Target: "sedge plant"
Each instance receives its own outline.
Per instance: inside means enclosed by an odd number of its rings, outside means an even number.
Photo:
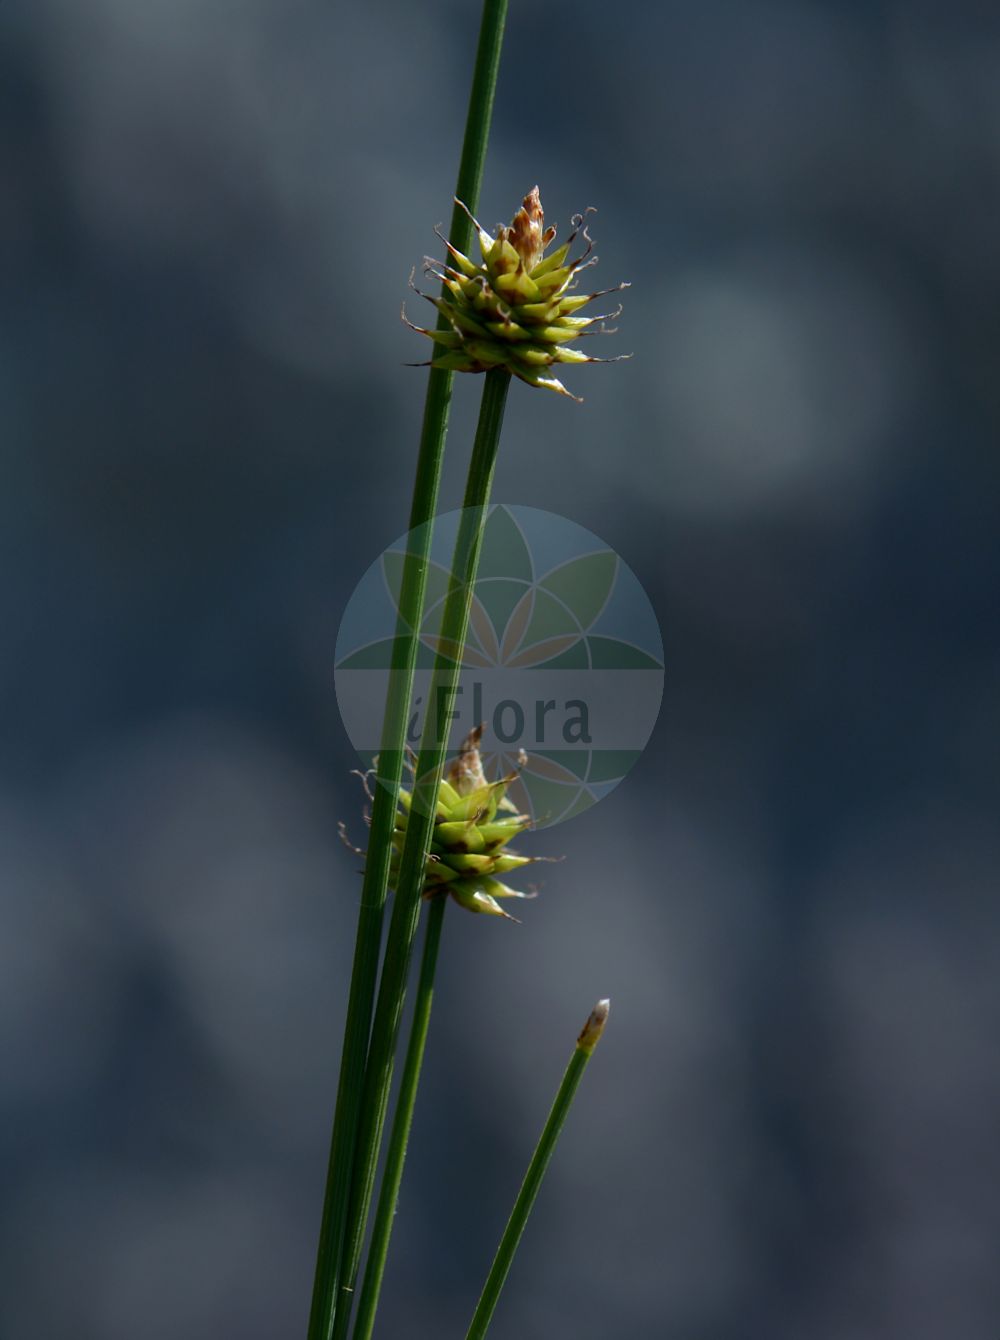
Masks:
[[[454,374],[447,368],[431,368],[428,379],[410,517],[410,533],[418,539],[404,566],[398,632],[401,655],[391,670],[371,822],[371,839],[364,873],[324,1199],[307,1340],[329,1340],[338,1294],[340,1264],[354,1168],[354,1158],[379,959],[397,794],[402,773],[406,727],[425,592],[431,521],[437,505]],[[477,200],[482,183],[508,0],[484,0],[456,192],[461,198]],[[467,247],[472,228],[465,211],[453,208],[450,237],[454,245]]]
[[[488,780],[481,769],[478,730],[470,735],[447,771],[448,731],[433,712],[427,711],[410,789],[401,785],[406,758],[406,731],[424,603],[432,520],[440,481],[453,373],[484,373],[481,404],[427,702],[448,702],[457,688],[508,393],[512,380],[570,395],[553,371],[557,365],[601,361],[569,346],[579,336],[608,332],[603,318],[578,315],[597,294],[578,294],[579,273],[597,261],[581,215],[568,241],[546,256],[556,230],[546,229],[538,187],[528,193],[509,226],[490,234],[473,217],[482,178],[507,0],[485,0],[451,228],[444,259],[425,267],[441,284],[440,295],[425,295],[438,311],[435,328],[412,327],[433,341],[393,659],[382,737],[371,795],[370,827],[307,1340],[368,1340],[372,1333],[426,1041],[446,899],[469,911],[511,919],[503,899],[528,896],[504,881],[534,859],[514,853],[507,844],[529,825],[504,795],[512,776]],[[413,946],[423,903],[430,905],[414,1011],[363,1281],[356,1292],[385,1129]],[[576,1053],[526,1178],[531,1194],[521,1193],[499,1253],[504,1276],[591,1046]],[[380,963],[384,908],[388,890],[393,893],[391,918]],[[483,1297],[499,1293],[496,1263]],[[582,232],[583,254],[570,260],[571,245]],[[471,259],[475,241],[482,259]]]

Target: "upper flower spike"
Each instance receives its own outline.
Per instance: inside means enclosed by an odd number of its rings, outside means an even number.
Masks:
[[[626,283],[595,293],[578,295],[578,273],[597,262],[582,215],[574,216],[571,237],[545,259],[545,249],[555,238],[556,228],[546,228],[537,185],[524,199],[510,226],[499,225],[494,238],[469,214],[477,230],[482,263],[476,263],[445,240],[449,262],[426,261],[425,270],[443,283],[441,297],[425,296],[448,321],[449,329],[439,331],[412,326],[438,344],[431,365],[463,372],[482,372],[502,366],[528,384],[571,395],[550,370],[553,364],[619,361],[594,358],[566,345],[584,334],[615,333],[602,323],[617,316],[621,311],[590,317],[576,316],[593,298],[629,287]],[[569,251],[579,232],[586,244],[583,254],[568,262]]]

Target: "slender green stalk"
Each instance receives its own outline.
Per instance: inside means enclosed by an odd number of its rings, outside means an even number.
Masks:
[[[360,1098],[376,982],[396,799],[401,777],[406,720],[411,694],[416,638],[401,626],[397,630],[397,648],[405,648],[403,665],[392,664],[376,785],[373,796],[370,834],[359,913],[355,948],[314,1283],[308,1340],[327,1340],[332,1322],[346,1208],[349,1195]],[[408,553],[400,601],[400,625],[408,612],[410,627],[418,629],[423,608],[426,564],[414,562]]]
[[[465,1340],[481,1340],[485,1336],[548,1164],[584,1071],[603,1030],[609,1010],[609,1001],[603,1000],[595,1007],[580,1035],[530,1163],[499,1246]]]
[[[393,1072],[394,1052],[405,998],[406,980],[418,920],[437,791],[449,738],[431,705],[451,702],[462,666],[441,651],[435,660],[416,771],[416,779],[385,952],[362,1095],[351,1195],[345,1232],[332,1340],[344,1340],[349,1326],[350,1305],[364,1239]],[[485,374],[481,407],[451,570],[452,581],[442,615],[440,642],[445,647],[464,647],[510,375],[505,369],[494,369]]]
[[[432,901],[427,918],[424,945],[407,1053],[390,1136],[353,1335],[356,1340],[370,1340],[391,1236],[430,1018],[435,970],[447,898],[440,896]]]
[[[436,508],[453,381],[452,372],[432,367],[429,374],[410,519],[414,542],[404,566],[398,632],[402,663],[391,670],[371,822],[369,853],[363,883],[314,1282],[307,1340],[328,1340],[337,1297],[338,1276],[352,1177],[364,1070],[369,1040],[397,796],[400,782],[417,644],[425,594],[432,519]],[[508,0],[485,0],[455,195],[473,211],[478,207]],[[468,251],[472,225],[465,212],[454,206],[449,237],[458,250]]]

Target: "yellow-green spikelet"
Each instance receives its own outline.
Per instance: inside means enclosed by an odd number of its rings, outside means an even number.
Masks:
[[[582,256],[568,263],[570,249],[584,218],[576,216],[572,237],[546,258],[543,251],[555,237],[555,227],[546,228],[537,185],[525,198],[509,227],[499,226],[494,238],[469,214],[477,231],[483,263],[477,264],[446,241],[452,264],[428,261],[425,268],[444,284],[441,297],[427,297],[447,320],[450,330],[432,330],[412,326],[439,345],[430,366],[475,374],[501,366],[531,386],[545,388],[575,398],[550,370],[555,364],[619,361],[595,358],[566,345],[584,334],[615,333],[601,325],[619,312],[591,317],[576,316],[593,298],[628,287],[625,282],[603,292],[577,295],[577,272],[597,262],[585,227],[581,232],[588,245]]]
[[[497,878],[541,859],[517,855],[506,844],[531,825],[527,815],[519,814],[505,793],[516,773],[489,784],[484,775],[478,747],[482,734],[482,726],[470,733],[440,784],[423,897],[450,896],[464,909],[514,919],[500,906],[499,899],[532,897],[534,893],[515,890]],[[393,841],[394,853],[390,869],[390,886],[395,888],[413,794],[401,787]]]

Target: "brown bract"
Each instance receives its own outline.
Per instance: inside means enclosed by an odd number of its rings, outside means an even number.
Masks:
[[[483,770],[479,746],[484,730],[484,724],[479,724],[464,740],[456,757],[448,770],[448,780],[461,797],[487,785]]]
[[[544,213],[541,205],[539,188],[537,184],[525,197],[510,226],[504,230],[505,239],[515,248],[525,268],[529,273],[542,258],[546,246],[555,238],[556,230],[553,226],[544,231]]]

